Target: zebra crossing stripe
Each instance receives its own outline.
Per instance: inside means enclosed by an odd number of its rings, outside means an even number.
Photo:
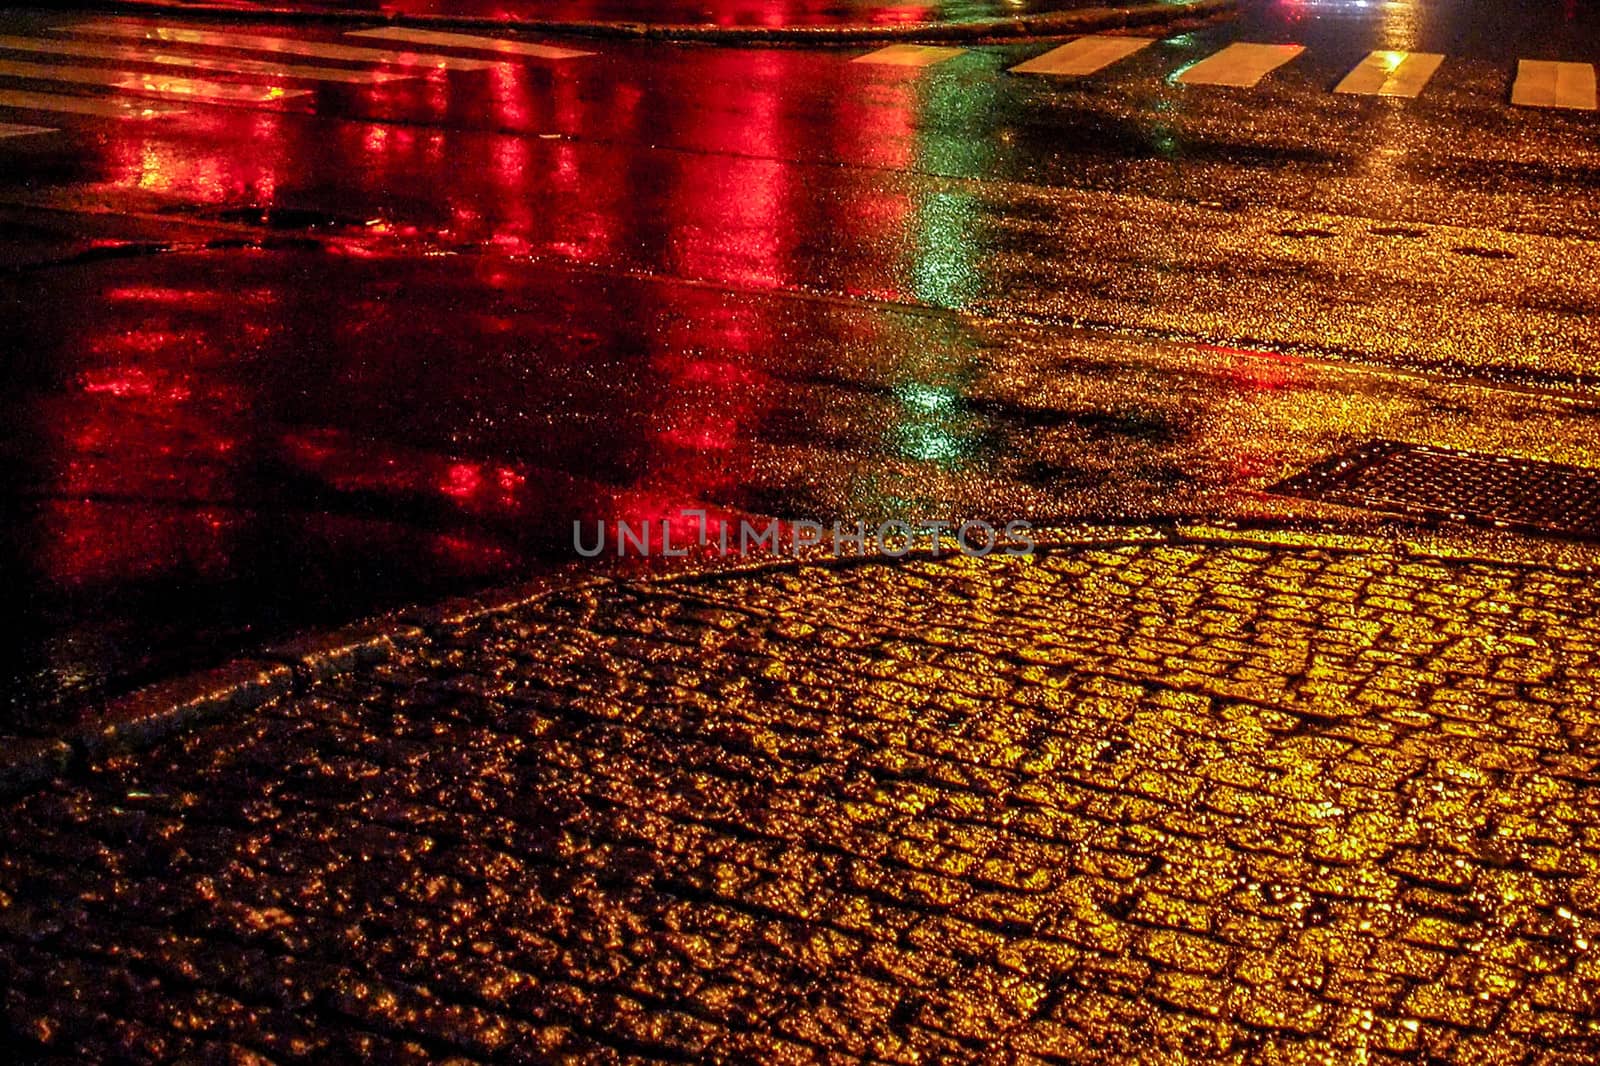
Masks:
[[[1516,106],[1597,111],[1595,68],[1590,64],[1519,60],[1517,77],[1513,85],[1511,103]]]
[[[70,40],[45,39],[0,35],[0,50],[144,63],[159,66],[179,66],[191,69],[245,75],[257,75],[350,84],[378,84],[416,76],[407,74],[295,65],[248,59],[153,52],[137,46]]]
[[[556,60],[589,56],[595,54],[591,52],[500,38],[400,27],[381,27],[367,30],[350,31],[346,37],[370,38],[414,44],[482,51],[532,58]]]
[[[1254,87],[1267,74],[1300,55],[1306,49],[1300,45],[1277,45],[1246,43],[1236,43],[1178,72],[1172,80],[1185,84],[1227,86],[1245,88]]]
[[[54,132],[58,131],[49,128],[0,122],[0,139],[21,136]]]
[[[152,95],[173,95],[213,102],[236,103],[262,103],[310,95],[309,91],[250,85],[230,84],[111,69],[53,64],[40,64],[0,59],[0,76],[32,80],[93,85]]]
[[[184,114],[184,109],[154,102],[130,101],[115,97],[79,97],[59,94],[4,90],[0,90],[0,108],[77,114],[113,118],[141,118]]]
[[[850,62],[857,63],[909,67],[927,67],[952,59],[965,53],[966,49],[946,47],[901,44],[888,46],[873,52],[855,58]]]
[[[1443,62],[1444,56],[1440,54],[1397,51],[1373,51],[1334,88],[1336,93],[1416,98]]]
[[[1141,50],[1155,42],[1150,38],[1111,36],[1085,36],[1010,68],[1012,73],[1064,76],[1083,76],[1092,74]]]
[[[354,46],[308,40],[108,21],[96,21],[61,28],[66,31],[88,35],[282,54],[330,60],[440,69],[463,72],[491,70],[501,65],[497,61]]]

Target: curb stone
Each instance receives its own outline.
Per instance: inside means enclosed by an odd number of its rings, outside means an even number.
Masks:
[[[85,760],[136,751],[198,725],[253,711],[270,702],[348,673],[380,665],[439,631],[527,608],[555,595],[578,596],[621,580],[658,584],[680,584],[828,564],[839,566],[891,565],[949,558],[952,548],[921,548],[898,556],[876,555],[835,559],[823,555],[729,564],[725,560],[696,562],[667,574],[584,575],[576,566],[521,584],[396,611],[329,632],[290,639],[211,669],[151,685],[105,704],[102,711],[56,738],[0,737],[0,801],[35,790]],[[1383,551],[1453,562],[1600,574],[1600,555],[1520,562],[1461,549],[1419,533],[1397,530],[1382,536],[1333,528],[1240,527],[1175,519],[1165,524],[1038,527],[1036,558],[1063,551],[1143,545],[1227,545],[1295,549],[1341,555]]]
[[[88,758],[138,749],[190,726],[217,719],[229,713],[247,712],[291,691],[295,675],[288,666],[264,660],[247,658],[174,680],[158,683],[108,703],[105,712],[69,733],[65,739],[77,753]]]
[[[429,607],[405,609],[328,632],[292,638],[220,666],[151,685],[107,702],[100,711],[56,738],[20,738],[0,736],[0,801],[37,789],[82,760],[142,749],[194,726],[253,711],[270,702],[347,673],[383,664],[403,649],[423,642],[432,630],[527,607],[554,593],[576,591],[596,582],[563,580],[559,575],[504,590],[493,590],[479,597],[460,597]]]
[[[1048,37],[1151,25],[1188,19],[1210,19],[1234,13],[1241,0],[1159,0],[1130,7],[1097,7],[961,22],[831,26],[727,27],[703,24],[655,24],[631,22],[592,22],[468,16],[317,11],[276,7],[249,9],[217,3],[179,4],[150,0],[91,0],[71,6],[79,10],[99,10],[117,14],[239,20],[296,24],[381,25],[422,29],[496,31],[517,30],[544,34],[601,38],[741,44],[842,44],[879,41],[974,41],[1002,38]]]
[[[341,674],[387,661],[400,649],[421,642],[427,636],[423,629],[402,620],[394,624],[380,620],[361,623],[326,634],[313,634],[277,644],[263,650],[261,658],[283,664],[292,670],[297,683],[306,684],[328,680]]]

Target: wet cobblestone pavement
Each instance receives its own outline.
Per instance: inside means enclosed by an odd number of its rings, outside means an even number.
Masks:
[[[509,613],[446,626],[390,663],[313,686],[250,717],[82,769],[0,813],[0,972],[10,1044],[37,1060],[434,1061],[1594,1063],[1600,1056],[1600,827],[1594,732],[1600,721],[1600,595],[1591,571],[1355,547],[1172,539],[1059,549],[1037,557],[793,568],[679,580],[602,580]]]

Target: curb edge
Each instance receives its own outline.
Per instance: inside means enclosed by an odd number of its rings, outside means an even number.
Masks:
[[[247,9],[216,3],[183,4],[154,0],[87,0],[72,7],[128,15],[143,15],[308,24],[381,25],[411,28],[516,31],[579,37],[733,44],[841,44],[878,41],[969,41],[1000,38],[1045,37],[1222,16],[1234,12],[1242,0],[1157,0],[1129,7],[1097,7],[961,22],[931,22],[876,26],[859,24],[842,26],[729,27],[706,24],[656,24],[632,22],[593,22],[468,16],[320,11],[278,7]]]
[[[388,662],[442,629],[524,609],[555,595],[579,595],[620,580],[660,583],[694,582],[817,565],[818,559],[801,557],[730,566],[726,563],[691,566],[666,574],[575,575],[571,567],[525,582],[421,606],[404,608],[323,633],[313,633],[278,642],[213,668],[158,682],[102,704],[100,712],[56,737],[8,737],[0,754],[0,801],[11,801],[96,758],[136,751],[196,726],[258,709],[273,700],[305,691],[311,685]],[[1220,544],[1343,554],[1384,550],[1466,564],[1516,566],[1517,562],[1452,548],[1394,527],[1380,534],[1333,527],[1301,529],[1293,525],[1253,528],[1193,519],[1176,518],[1127,524],[1041,526],[1037,556],[1063,551],[1159,544],[1185,545]],[[846,565],[913,563],[950,557],[950,552],[924,548],[898,556],[869,556],[834,561]],[[1520,564],[1569,571],[1600,572],[1599,558],[1594,563],[1548,560]]]

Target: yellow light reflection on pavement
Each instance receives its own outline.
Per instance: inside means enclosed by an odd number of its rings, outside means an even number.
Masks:
[[[1390,50],[1372,52],[1337,85],[1334,92],[1344,94],[1371,95],[1410,98],[1418,96],[1442,63],[1444,55]]]
[[[430,67],[463,72],[488,70],[497,65],[495,61],[354,46],[307,40],[106,21],[99,21],[64,27],[65,31],[93,35],[187,44],[197,46],[268,52],[342,61],[371,63],[413,67]]]
[[[241,103],[260,103],[309,95],[309,90],[290,90],[274,87],[231,84],[156,75],[146,75],[124,70],[0,60],[0,76],[101,86],[122,90],[162,95],[176,95],[212,102]]]
[[[380,84],[414,76],[399,73],[284,64],[244,58],[186,55],[152,51],[137,46],[66,40],[52,40],[0,35],[0,50],[29,52],[85,58],[104,59],[245,75],[259,75],[346,84]]]

